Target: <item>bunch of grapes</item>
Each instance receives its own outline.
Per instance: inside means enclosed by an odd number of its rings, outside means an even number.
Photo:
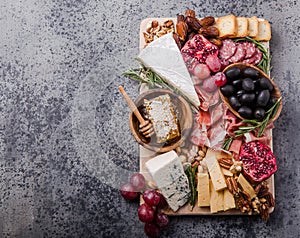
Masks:
[[[145,179],[143,175],[139,173],[135,173],[130,177],[130,182],[126,183],[121,187],[120,192],[125,199],[130,200],[136,199],[139,195],[139,193],[142,193],[142,196],[145,203],[141,204],[138,210],[138,214],[139,220],[145,223],[144,228],[145,234],[149,237],[158,237],[161,228],[167,227],[169,223],[169,219],[167,215],[160,211],[168,205],[165,199],[160,193],[155,190],[148,190],[142,191],[145,187]]]

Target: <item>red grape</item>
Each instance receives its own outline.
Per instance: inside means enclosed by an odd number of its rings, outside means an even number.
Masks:
[[[160,195],[160,200],[158,205],[156,206],[161,209],[162,209],[168,206],[167,202],[163,195],[159,193]]]
[[[149,222],[153,221],[155,212],[153,208],[147,204],[143,204],[139,207],[138,212],[138,216],[140,221],[145,222]]]
[[[225,74],[221,72],[218,73],[211,77],[214,79],[216,86],[220,87],[226,84],[226,80],[227,82]]]
[[[120,191],[121,195],[127,200],[132,200],[137,198],[139,194],[139,193],[135,191],[131,183],[126,183],[121,186]]]
[[[155,222],[159,227],[163,228],[167,227],[169,223],[169,219],[167,215],[163,213],[157,213],[155,217]]]
[[[145,190],[143,194],[143,198],[146,203],[151,206],[156,206],[158,205],[160,201],[160,197],[161,197],[159,193],[157,191],[153,190]]]
[[[158,237],[159,233],[159,229],[157,225],[155,223],[151,222],[149,223],[145,223],[144,229],[145,233],[148,237]]]
[[[138,173],[136,173],[132,175],[130,179],[130,182],[136,191],[141,191],[145,186],[145,178],[142,174]]]

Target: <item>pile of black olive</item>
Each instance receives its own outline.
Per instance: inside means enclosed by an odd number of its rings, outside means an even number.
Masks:
[[[224,72],[227,80],[225,85],[220,88],[221,93],[228,98],[229,103],[234,110],[238,112],[241,117],[248,119],[256,119],[259,121],[263,120],[267,111],[272,107],[276,101],[272,94],[274,87],[270,81],[266,78],[260,75],[260,72],[253,68],[249,67],[242,70],[236,66],[231,68],[230,68]]]

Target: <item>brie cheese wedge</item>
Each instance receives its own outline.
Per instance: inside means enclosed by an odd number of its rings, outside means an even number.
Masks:
[[[200,107],[200,102],[197,94],[194,87],[193,82],[188,71],[183,59],[180,51],[173,37],[172,32],[159,38],[152,42],[145,48],[141,51],[137,58],[145,67],[149,68],[159,75],[166,83],[175,88],[179,90],[183,95],[187,97],[196,108]]]

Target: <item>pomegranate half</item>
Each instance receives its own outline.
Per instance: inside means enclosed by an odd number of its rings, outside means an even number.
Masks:
[[[254,183],[258,183],[268,178],[277,171],[276,158],[272,152],[270,147],[258,141],[252,141],[242,145],[239,156],[239,160],[243,162],[243,174],[250,182]]]

